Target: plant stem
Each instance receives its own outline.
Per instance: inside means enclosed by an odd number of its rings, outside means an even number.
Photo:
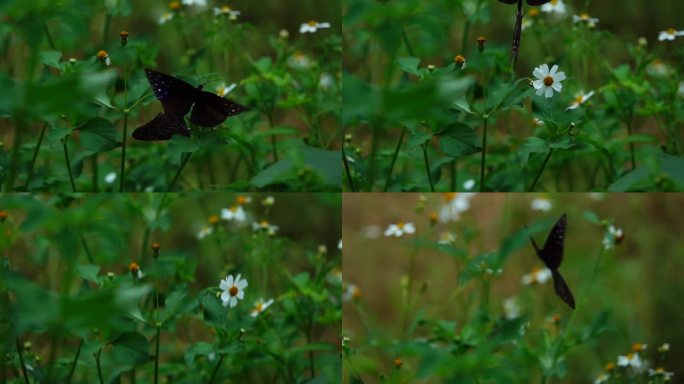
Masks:
[[[79,340],[79,342],[75,356],[68,375],[67,382],[69,384],[73,381],[72,380],[77,364],[80,355],[81,349],[83,342],[82,340]]]
[[[128,115],[129,113],[128,103],[127,80],[127,74],[126,67],[124,64],[123,68],[124,90],[124,105],[126,106],[124,110],[124,124],[122,138],[122,147],[120,167],[120,185],[119,192],[124,192],[125,184],[125,166],[126,156],[127,134]]]
[[[25,189],[28,190],[30,183],[32,180],[34,172],[34,169],[39,151],[41,147],[48,124],[46,122],[42,128],[32,158],[30,166],[28,173],[27,180],[25,185]]]
[[[67,145],[68,141],[68,137],[62,139],[63,149],[66,165],[68,172],[69,177],[71,186],[72,188],[72,192],[76,192],[76,188],[71,168],[71,166]]]
[[[193,152],[188,152],[187,154],[182,161],[180,166],[174,177],[168,187],[166,192],[172,192],[173,189],[176,183],[179,178],[181,173],[185,167],[192,153]]]
[[[457,162],[455,158],[454,159],[450,165],[451,186],[450,191],[454,192],[457,191]]]
[[[216,365],[208,382],[208,384],[211,384],[216,376],[223,361],[224,357],[224,355],[221,355]]]
[[[278,161],[277,147],[276,140],[276,135],[272,133],[271,138],[271,142],[272,152],[274,160],[274,163]],[[272,130],[274,127],[273,111],[271,110],[268,114],[269,125]]]
[[[29,380],[24,360],[22,350],[22,348],[18,337],[14,340],[16,340],[16,345],[19,358],[24,378],[26,384],[29,384]]]
[[[308,353],[309,363],[311,377],[312,381],[316,376],[314,356],[313,350],[310,349]],[[311,317],[314,315],[311,315],[309,319],[306,334],[307,340],[307,344],[311,345],[312,344],[313,338],[311,332],[311,331],[313,320]]]
[[[349,185],[350,188],[352,192],[356,192],[356,190],[350,170],[343,143],[342,150],[342,158]]]
[[[411,311],[412,301],[413,277],[415,266],[415,261],[418,251],[418,243],[419,242],[415,241],[413,250],[410,256],[406,294],[405,304],[403,318],[402,333],[408,338],[408,318]]]
[[[636,169],[635,153],[635,149],[634,142],[630,140],[630,158],[632,170]],[[632,120],[631,115],[630,117],[626,122],[629,137],[631,138],[633,133]]]
[[[20,149],[22,145],[23,137],[23,133],[26,128],[25,120],[18,116],[15,120],[15,130],[13,146],[12,151],[12,156],[10,168],[7,180],[5,184],[5,192],[11,192],[14,188],[15,181],[20,161]]]
[[[532,192],[533,191],[543,172],[554,150],[552,147],[547,154],[540,169],[535,178],[531,186],[528,191],[528,192]]]
[[[401,130],[401,134],[397,142],[390,166],[388,172],[386,179],[385,186],[383,190],[385,193],[388,189],[391,181],[391,177],[402,142],[405,135],[406,129],[402,128]]]
[[[483,118],[483,136],[482,153],[481,157],[480,176],[480,192],[484,192],[485,183],[485,179],[486,157],[487,137],[488,117],[485,115]]]
[[[100,384],[104,384],[104,380],[103,379],[101,366],[100,361],[100,357],[102,349],[99,349],[97,353],[95,355],[97,370]]]
[[[156,340],[155,355],[154,376],[154,384],[158,384],[158,371],[159,361],[160,339],[160,333],[161,325],[159,321],[157,321],[156,326]],[[158,308],[155,309],[158,311]]]
[[[402,37],[408,51],[411,56],[415,57],[414,51],[413,50],[412,45],[411,45],[406,32],[404,28],[402,26]]]
[[[428,150],[428,145],[424,143],[421,147],[423,151],[423,156],[426,169],[427,176],[429,183],[431,192],[435,192],[434,186],[430,170],[430,167],[428,157],[427,148]]]
[[[93,154],[90,158],[92,171],[92,188],[93,192],[98,192],[99,188],[98,187],[98,179],[99,175],[98,168],[98,156],[97,154]]]

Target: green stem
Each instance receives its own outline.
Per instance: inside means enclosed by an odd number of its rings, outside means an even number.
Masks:
[[[28,173],[27,180],[25,185],[25,189],[28,190],[29,186],[34,174],[34,170],[37,159],[38,154],[42,144],[48,124],[46,122],[42,128],[32,158],[30,166]]]
[[[352,192],[356,192],[356,190],[350,170],[344,147],[344,143],[342,149],[342,158],[349,185],[350,188]]]
[[[156,340],[155,355],[154,376],[154,384],[158,384],[158,371],[159,361],[160,339],[160,333],[161,325],[157,320],[156,329]],[[157,310],[158,312],[158,307]]]
[[[636,169],[635,153],[635,149],[634,142],[630,140],[630,158],[632,170]],[[631,139],[633,132],[632,121],[631,116],[628,121],[626,123],[629,137]]]
[[[100,361],[100,357],[102,349],[99,349],[95,356],[97,369],[98,375],[99,380],[100,384],[104,384],[104,383],[101,366]]]
[[[554,150],[552,147],[547,154],[540,169],[535,178],[531,186],[528,191],[528,192],[532,192],[533,191],[543,172]]]
[[[412,301],[413,280],[413,276],[415,267],[415,261],[418,251],[418,243],[419,242],[415,241],[413,250],[410,256],[409,266],[408,273],[408,278],[406,292],[406,297],[404,309],[403,318],[402,333],[408,338],[409,313],[411,313]]]
[[[20,161],[20,150],[22,145],[23,137],[23,133],[26,128],[25,120],[18,116],[15,120],[15,128],[14,141],[12,151],[12,158],[8,177],[5,186],[5,192],[11,192],[14,188],[15,181]]]
[[[394,166],[395,166],[396,160],[406,132],[406,129],[402,128],[400,137],[399,138],[396,145],[386,179],[385,186],[383,190],[383,193],[387,191],[391,181],[391,178]]]
[[[79,339],[79,343],[77,349],[76,354],[72,363],[67,379],[67,383],[69,384],[73,381],[72,380],[77,364],[80,354],[83,341]]]
[[[124,110],[124,124],[122,138],[122,147],[120,167],[120,185],[119,192],[124,192],[125,184],[125,169],[126,155],[127,133],[128,116],[129,112],[128,104],[127,83],[127,73],[125,65],[123,70],[124,74],[124,95],[126,108]]]
[[[310,349],[308,353],[310,371],[311,379],[313,380],[316,376],[314,353],[313,349]],[[312,325],[313,321],[310,317],[306,333],[307,341],[307,345],[311,345],[313,341],[312,332]]]
[[[221,355],[216,365],[208,382],[208,384],[214,383],[213,382],[222,364],[224,357],[224,355]]]
[[[68,137],[63,139],[62,138],[63,149],[66,165],[68,172],[69,177],[71,186],[72,188],[72,192],[76,192],[76,188],[71,167],[71,166],[67,145],[68,141]]]
[[[99,175],[98,168],[98,158],[97,154],[93,154],[90,158],[92,171],[92,186],[93,192],[98,192],[98,179]]]
[[[483,118],[483,135],[482,150],[480,170],[480,192],[483,192],[485,187],[485,173],[486,163],[487,141],[487,137],[488,117],[485,115]]]
[[[44,22],[42,23],[44,32],[49,45],[52,50],[56,50],[56,46],[47,26],[48,25]]]
[[[457,178],[457,162],[455,158],[454,159],[450,165],[451,186],[450,191],[457,191],[457,183],[458,185]]]
[[[276,139],[276,135],[272,133],[271,138],[271,142],[272,152],[274,160],[274,162],[278,162],[277,146]],[[270,128],[273,129],[274,127],[273,111],[268,112],[268,117]]]
[[[182,161],[180,166],[174,177],[168,187],[166,192],[172,192],[175,185],[180,176],[180,175],[188,162],[190,157],[191,157],[192,152],[188,152],[187,154]]]
[[[430,167],[428,157],[427,148],[428,150],[428,145],[424,143],[421,147],[423,151],[423,156],[426,170],[427,176],[429,183],[431,192],[435,192],[434,186],[430,170]]]
[[[26,384],[29,384],[29,380],[24,360],[22,350],[22,348],[18,337],[14,340],[16,340],[16,345],[19,358],[24,378]]]
[[[411,56],[415,57],[414,51],[411,45],[406,32],[404,28],[402,26],[402,37],[408,51]]]

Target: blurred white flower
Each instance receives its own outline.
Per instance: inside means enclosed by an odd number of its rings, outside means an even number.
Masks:
[[[667,30],[663,31],[660,32],[658,38],[659,41],[670,41],[675,40],[676,37],[679,37],[684,36],[684,31],[678,31],[673,28],[668,28]]]
[[[359,288],[355,285],[350,283],[347,283],[342,298],[345,301],[358,300],[361,296],[361,292]]]
[[[111,172],[107,174],[104,179],[107,184],[111,184],[117,179],[117,175],[115,172]]]
[[[662,376],[664,380],[665,381],[669,381],[674,374],[675,373],[667,371],[662,367],[658,367],[655,369],[649,368],[648,373],[649,376]]]
[[[320,23],[314,20],[309,21],[309,22],[301,24],[300,29],[300,33],[315,33],[318,29],[329,28],[330,28],[330,23],[326,22],[324,22]]]
[[[224,307],[230,306],[231,308],[236,306],[239,299],[244,299],[244,289],[249,285],[245,278],[241,280],[241,276],[239,273],[237,277],[233,278],[233,274],[228,276],[220,282],[220,289],[223,291],[220,296]]]
[[[670,344],[668,343],[664,343],[658,347],[658,352],[665,353],[663,352],[668,352],[670,349]]]
[[[252,225],[253,229],[255,232],[260,231],[264,231],[268,233],[268,234],[272,236],[273,235],[278,231],[279,227],[275,225],[271,225],[268,221],[264,220],[263,220],[259,222],[253,222]]]
[[[476,183],[474,179],[467,179],[463,184],[463,188],[467,191],[469,191],[473,189]]]
[[[599,384],[607,382],[609,378],[609,375],[605,373],[601,373],[594,381],[594,384]]]
[[[272,305],[274,301],[273,299],[266,301],[265,302],[263,298],[260,298],[254,305],[254,306],[250,314],[253,318],[258,316],[265,311],[268,307]]]
[[[207,3],[206,0],[181,0],[182,4],[187,5],[194,6],[192,5],[201,6],[206,6]]]
[[[445,193],[444,195],[445,203],[441,206],[439,214],[439,220],[443,223],[460,221],[460,214],[470,209],[470,201],[477,193]]]
[[[543,284],[550,280],[552,276],[551,271],[547,268],[543,268],[535,267],[530,273],[523,276],[522,279],[522,283],[525,285],[529,285],[534,283]]]
[[[320,75],[319,82],[319,88],[324,89],[328,89],[332,87],[334,83],[334,77],[327,73],[324,73]]]
[[[616,245],[620,244],[624,238],[624,233],[622,229],[618,228],[611,224],[607,229],[605,233],[604,232],[604,237],[602,241],[603,246],[605,250],[610,250]]]
[[[554,64],[550,71],[547,64],[543,64],[540,66],[535,68],[532,75],[537,78],[532,84],[536,91],[537,95],[544,95],[545,98],[549,98],[553,96],[553,91],[560,93],[562,89],[562,85],[561,82],[567,78],[564,72],[557,72],[559,66]]]
[[[165,12],[159,17],[158,22],[161,25],[165,24],[167,22],[172,20],[174,16],[173,13],[169,12]]]
[[[504,317],[509,320],[514,319],[520,316],[520,307],[517,298],[512,297],[504,300],[503,304],[504,310]]]
[[[291,67],[295,69],[303,69],[301,70],[307,69],[312,66],[312,61],[307,55],[300,51],[295,51],[287,60],[287,64]]]
[[[134,278],[141,279],[145,276],[142,270],[139,265],[135,262],[131,262],[128,267],[130,271]]]
[[[551,210],[552,209],[552,205],[551,201],[545,198],[536,198],[532,200],[531,205],[531,209],[534,210],[543,212],[547,212]]]
[[[237,16],[241,14],[241,12],[236,10],[231,9],[229,6],[224,5],[220,7],[214,7],[214,15],[216,16],[220,16],[227,15],[232,20],[236,20]]]
[[[239,223],[246,221],[247,217],[245,210],[243,209],[241,205],[236,205],[229,208],[225,208],[221,210],[221,219],[229,221],[235,221]]]
[[[275,200],[273,196],[268,196],[264,198],[261,203],[264,206],[273,206],[275,202]]]
[[[389,225],[387,229],[385,230],[384,235],[386,237],[392,237],[390,236],[400,237],[406,234],[411,234],[415,233],[415,226],[411,223],[406,223],[400,222],[398,223]]]
[[[642,365],[642,361],[638,353],[631,353],[624,356],[618,356],[617,365],[623,367],[630,367],[634,369],[638,372],[640,371]]]
[[[200,241],[201,240],[207,236],[211,235],[213,232],[213,227],[207,226],[205,226],[201,228],[200,229],[197,233],[197,237]]]
[[[439,237],[438,244],[446,245],[450,245],[454,243],[456,239],[456,237],[453,233],[449,232],[440,232]]]
[[[327,281],[334,284],[340,284],[342,283],[342,279],[343,273],[341,268],[334,267],[330,272],[329,271],[326,277]]]
[[[576,94],[574,99],[572,103],[566,110],[576,109],[577,108],[581,105],[588,101],[588,99],[592,97],[593,96],[595,92],[593,91],[587,92],[589,93],[580,92]]]
[[[338,243],[338,249],[341,250],[342,250],[342,239],[340,239]]]
[[[551,1],[547,3],[542,5],[540,9],[541,9],[542,12],[557,14],[561,16],[565,15],[567,11],[566,7],[562,0],[551,0]]]
[[[575,23],[585,23],[587,24],[589,28],[594,28],[599,21],[599,19],[590,17],[587,13],[582,13],[579,15],[574,15],[572,16],[574,24]]]
[[[231,84],[227,86],[224,82],[216,87],[216,94],[221,97],[223,97],[229,93],[236,88],[236,84],[234,83]]]

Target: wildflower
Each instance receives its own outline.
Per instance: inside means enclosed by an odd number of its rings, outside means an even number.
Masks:
[[[160,243],[156,242],[154,242],[151,246],[153,253],[154,258],[157,259],[159,256],[161,245]]]
[[[476,40],[478,44],[478,49],[480,53],[484,51],[486,42],[486,38],[482,36],[479,36]]]
[[[399,222],[396,224],[392,224],[388,226],[384,233],[385,237],[395,236],[396,237],[400,237],[406,234],[411,234],[415,233],[415,228],[413,223],[407,223]]]
[[[599,384],[607,382],[609,378],[609,375],[605,373],[601,373],[594,381],[594,384]]]
[[[665,381],[669,381],[670,379],[674,374],[673,372],[669,372],[667,371],[662,367],[658,367],[655,369],[649,368],[648,373],[649,376],[663,376],[663,377]]]
[[[589,28],[594,28],[599,21],[599,19],[590,17],[587,13],[582,13],[579,15],[573,15],[573,22],[576,23],[585,23],[587,24]]]
[[[229,6],[224,5],[220,7],[214,7],[214,15],[216,16],[220,16],[227,15],[232,20],[236,20],[237,18],[241,13],[240,11],[234,10],[229,7]]]
[[[216,225],[218,223],[219,219],[220,218],[216,215],[211,215],[208,219],[209,224],[214,225]]]
[[[252,202],[251,197],[247,196],[243,196],[241,195],[236,197],[235,202],[238,205],[245,205]]]
[[[618,228],[613,225],[609,225],[602,241],[605,250],[611,250],[615,245],[619,245],[624,239],[624,234],[622,229]]]
[[[646,47],[648,44],[648,40],[644,37],[643,36],[638,38],[637,43],[640,47]]]
[[[129,270],[134,278],[141,279],[145,276],[142,270],[139,265],[135,262],[131,262],[128,267]]]
[[[402,367],[401,366],[403,365],[403,361],[399,358],[395,358],[393,364],[394,362],[394,365],[397,369]]]
[[[236,88],[236,84],[234,83],[231,84],[227,86],[224,82],[216,87],[216,94],[221,97],[223,97],[229,93]]]
[[[635,343],[632,347],[632,351],[636,353],[639,353],[648,348],[646,344]]]
[[[561,317],[559,314],[555,314],[551,316],[546,320],[549,321],[551,323],[555,324],[553,325],[557,325],[560,323]]]
[[[101,50],[97,52],[97,56],[98,60],[102,61],[106,66],[110,66],[111,65],[111,61],[109,56],[107,52],[103,50]]]
[[[467,191],[469,191],[473,189],[476,183],[474,179],[467,179],[463,184],[463,188]]]
[[[126,46],[128,42],[128,38],[129,34],[127,31],[122,31],[120,32],[121,44],[122,46]]]
[[[618,356],[617,365],[623,367],[630,367],[638,371],[641,367],[642,363],[641,359],[638,353],[631,353],[624,356]]]
[[[231,308],[236,306],[239,299],[244,299],[244,289],[248,286],[248,282],[244,279],[240,280],[241,276],[239,273],[234,279],[232,275],[228,275],[225,279],[221,280],[220,285],[220,289],[223,291],[220,296],[224,307],[230,306]]]
[[[330,28],[330,23],[326,22],[320,23],[314,20],[309,21],[309,22],[301,24],[300,29],[300,33],[315,33],[318,29],[329,28]]]
[[[538,267],[534,267],[530,273],[523,276],[522,279],[522,283],[525,285],[529,285],[534,283],[543,284],[551,279],[551,271],[547,268],[542,269]]]
[[[649,75],[653,76],[662,77],[666,77],[670,75],[671,71],[669,66],[660,59],[655,59],[646,67],[646,71]]]
[[[454,61],[459,68],[464,69],[465,69],[466,65],[466,59],[463,55],[459,54],[454,57]]]
[[[459,220],[461,214],[470,208],[470,200],[477,194],[473,193],[444,193],[445,204],[440,209],[440,221],[444,223],[451,222],[449,221],[455,222]]]
[[[360,290],[356,285],[352,284],[347,284],[344,292],[342,297],[344,301],[358,300],[361,296],[361,292]]]
[[[275,200],[273,196],[266,196],[261,202],[262,206],[264,206],[268,207],[269,206],[273,206],[275,202]]]
[[[554,14],[553,13],[557,14],[561,16],[565,15],[566,11],[566,7],[562,0],[551,0],[551,1],[541,6],[541,11],[543,12],[550,13]]]
[[[178,1],[172,1],[168,4],[168,8],[173,11],[178,11],[182,8],[182,4]]]
[[[319,245],[317,249],[317,253],[323,255],[327,254],[328,250],[326,245],[322,244],[320,245]]]
[[[182,4],[184,5],[188,5],[193,6],[191,5],[202,6],[206,6],[207,3],[206,0],[181,0]]]
[[[241,205],[236,205],[226,209],[225,208],[221,210],[221,219],[229,221],[236,221],[237,223],[241,223],[245,221],[247,217],[246,218],[246,213],[244,209],[243,209]]]
[[[169,12],[165,12],[159,17],[158,22],[161,26],[162,25],[172,20],[174,16],[173,13]]]
[[[520,316],[520,307],[518,302],[515,297],[511,297],[504,300],[503,304],[504,312],[504,317],[509,320],[514,319]]]
[[[604,368],[606,372],[610,372],[609,373],[615,370],[616,366],[614,363],[610,362],[606,364]]]
[[[328,282],[335,284],[341,284],[342,282],[342,273],[343,273],[341,268],[335,267],[329,272],[328,273],[326,278]]]
[[[307,55],[300,51],[296,51],[286,60],[289,66],[295,69],[308,69],[312,63],[311,59]]]
[[[534,19],[538,16],[539,16],[540,12],[538,8],[532,8],[527,12],[526,16],[529,16],[524,18],[521,26],[521,30],[524,30],[533,26],[535,22]]]
[[[254,231],[266,231],[270,236],[275,235],[275,234],[279,228],[278,226],[272,225],[267,221],[263,220],[259,222],[253,222],[252,225]]]
[[[253,310],[252,308],[251,315],[252,317],[256,317],[258,316],[266,310],[269,306],[273,304],[274,301],[275,300],[271,299],[265,302],[263,298],[260,298],[254,305]]]
[[[453,233],[449,232],[441,232],[439,236],[438,244],[446,245],[450,245],[454,243],[456,239],[456,237]]]
[[[567,78],[564,72],[557,72],[559,66],[554,64],[550,71],[547,64],[542,64],[541,66],[534,69],[533,74],[537,79],[533,81],[533,85],[536,90],[537,95],[543,95],[548,98],[552,97],[554,91],[560,93],[562,86],[561,82]]]
[[[285,29],[281,29],[279,32],[279,36],[281,39],[285,39],[289,38],[289,31]]]
[[[531,205],[531,209],[534,210],[543,212],[547,212],[551,210],[552,209],[552,205],[551,201],[545,198],[536,198],[532,200]]]
[[[530,120],[530,125],[533,127],[543,126],[545,124],[543,120],[542,120],[537,117],[533,117],[531,121]]]
[[[213,232],[213,228],[209,226],[205,226],[201,228],[200,229],[196,235],[199,240],[201,240],[206,237],[212,234]]]
[[[104,179],[107,184],[111,184],[117,179],[117,175],[115,172],[111,172],[107,174]]]
[[[588,101],[588,99],[592,97],[594,95],[594,91],[591,91],[587,93],[580,92],[576,94],[575,98],[572,103],[566,110],[576,109],[577,108],[581,105]]]
[[[658,352],[664,353],[669,351],[670,347],[669,343],[663,343],[662,345],[658,347]]]
[[[671,41],[678,37],[684,36],[684,31],[678,31],[673,28],[668,28],[667,30],[663,31],[660,32],[658,38],[659,41]]]
[[[334,77],[327,73],[324,73],[320,75],[319,80],[318,87],[324,90],[329,89],[333,86],[334,82]]]

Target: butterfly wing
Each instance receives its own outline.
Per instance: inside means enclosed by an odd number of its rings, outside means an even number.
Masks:
[[[134,130],[132,134],[133,138],[144,141],[170,140],[173,135],[177,134],[188,137],[190,136],[190,129],[185,124],[182,118],[171,116],[164,113],[159,113],[156,117],[142,126]]]
[[[184,81],[169,75],[150,69],[145,69],[146,75],[156,97],[161,103],[166,114],[174,116],[181,117],[187,114],[197,98],[198,90],[188,83]]]
[[[559,267],[563,259],[564,243],[565,233],[567,225],[567,218],[566,214],[563,214],[556,223],[549,234],[543,248],[540,253],[540,256],[549,269],[554,270]]]
[[[228,117],[234,116],[249,110],[249,108],[209,92],[203,91],[199,95],[198,99],[193,108],[190,120],[193,123],[205,127],[213,127],[219,125]]]
[[[558,296],[573,309],[575,309],[575,302],[574,297],[565,281],[558,271],[554,269],[551,270],[554,284],[554,288]]]
[[[542,5],[551,1],[552,0],[527,0],[527,3],[532,6],[535,6]]]
[[[518,3],[518,0],[498,0],[501,2],[509,4],[514,4]]]

